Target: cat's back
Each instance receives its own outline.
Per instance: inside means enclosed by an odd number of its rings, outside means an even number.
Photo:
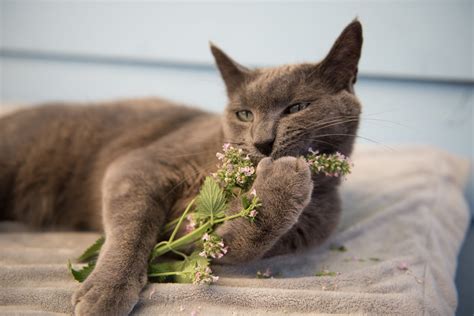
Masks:
[[[0,154],[4,159],[8,154],[10,162],[27,159],[25,155],[29,155],[29,160],[44,151],[48,151],[50,156],[62,152],[76,153],[82,155],[87,152],[94,152],[121,137],[130,137],[134,135],[145,137],[146,132],[152,138],[171,132],[176,127],[197,116],[206,114],[198,110],[177,105],[161,99],[134,99],[121,101],[89,104],[69,103],[51,103],[18,110],[0,117]]]
[[[91,104],[52,103],[16,111],[0,118],[0,208],[8,208],[10,213],[26,213],[40,206],[41,210],[36,210],[34,217],[38,226],[48,225],[50,213],[47,209],[71,209],[71,205],[80,205],[86,208],[89,202],[85,193],[85,188],[90,182],[91,173],[96,169],[98,164],[105,166],[112,160],[129,151],[146,145],[170,133],[194,118],[205,115],[202,111],[177,105],[161,99],[139,99],[114,102]],[[72,215],[64,213],[65,217]],[[55,221],[61,218],[56,216]]]

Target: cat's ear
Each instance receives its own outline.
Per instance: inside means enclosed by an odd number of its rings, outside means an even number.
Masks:
[[[232,59],[227,55],[219,48],[212,43],[210,43],[210,48],[213,55],[215,59],[216,64],[225,83],[227,90],[229,96],[235,92],[237,88],[238,88],[245,82],[246,78],[250,71],[245,67],[239,64]]]
[[[358,64],[361,54],[363,40],[361,23],[356,19],[345,28],[335,42],[330,51],[323,61],[320,64],[321,74],[324,80],[328,81],[328,83],[338,91],[345,89],[353,93],[353,85],[356,81],[358,69]]]

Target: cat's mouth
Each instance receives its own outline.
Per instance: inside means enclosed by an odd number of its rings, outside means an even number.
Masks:
[[[321,154],[333,154],[337,151],[336,149],[323,146],[313,146],[307,148],[303,150],[296,150],[287,148],[283,149],[282,148],[274,149],[269,155],[265,155],[257,151],[248,152],[249,157],[254,165],[258,165],[259,162],[264,158],[269,157],[274,160],[287,156],[298,157],[305,156],[312,151]]]

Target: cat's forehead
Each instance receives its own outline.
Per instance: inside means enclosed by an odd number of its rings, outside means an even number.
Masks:
[[[254,93],[256,94],[264,92],[279,92],[277,91],[285,88],[290,89],[293,85],[301,80],[302,75],[300,67],[296,65],[286,65],[282,66],[269,68],[261,68],[256,71],[258,75],[256,76],[254,80],[249,83],[246,90],[249,94]]]
[[[257,74],[253,80],[247,84],[241,96],[242,102],[251,103],[254,107],[261,108],[266,108],[271,105],[276,106],[280,105],[285,105],[295,99],[297,99],[314,90],[314,80],[310,79],[311,74],[313,67],[303,64],[299,65],[287,65],[270,68],[261,68],[256,71]]]

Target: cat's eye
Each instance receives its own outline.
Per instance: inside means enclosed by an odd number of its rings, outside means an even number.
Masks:
[[[237,115],[238,119],[244,122],[252,122],[253,120],[253,115],[251,111],[246,110],[242,110],[237,112],[236,113],[236,117]]]
[[[286,109],[286,113],[291,114],[301,111],[307,108],[310,104],[310,102],[299,102],[301,103],[297,103],[290,106]]]

